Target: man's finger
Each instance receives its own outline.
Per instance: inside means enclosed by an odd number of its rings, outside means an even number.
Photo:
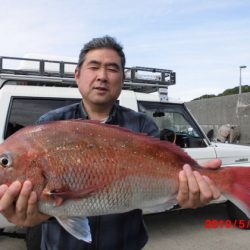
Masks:
[[[16,203],[16,218],[20,221],[25,221],[27,214],[28,201],[32,190],[32,185],[30,181],[25,181],[22,187],[20,194]]]
[[[14,214],[15,214],[15,209],[14,205],[13,205],[18,196],[21,189],[21,184],[19,181],[15,181],[10,185],[3,195],[0,201],[0,211],[9,221]]]
[[[183,206],[185,202],[187,202],[189,198],[189,194],[188,183],[186,175],[183,169],[181,172],[180,170],[179,177],[179,186],[177,198],[179,205]]]
[[[211,160],[202,164],[202,167],[207,168],[214,169],[218,169],[221,165],[222,164],[221,160],[217,159],[212,159],[214,160]]]
[[[0,200],[6,191],[7,191],[8,187],[8,186],[4,184],[0,186]]]
[[[37,196],[36,192],[34,191],[32,191],[28,201],[27,214],[27,221],[28,225],[34,224],[32,225],[36,226],[35,225],[48,219],[50,216],[40,213],[38,209]]]
[[[27,217],[30,218],[31,218],[37,215],[38,211],[37,202],[37,196],[35,191],[32,191],[28,201],[27,213]]]
[[[200,190],[200,199],[201,205],[204,205],[211,201],[213,198],[213,194],[209,184],[208,184],[207,180],[196,171],[194,171],[194,174]]]
[[[188,182],[189,192],[189,205],[194,208],[198,206],[200,203],[200,191],[199,186],[197,182],[193,172],[190,166],[186,164],[185,164],[183,168],[186,174]]]
[[[205,178],[207,183],[208,183],[209,186],[211,191],[212,191],[212,193],[213,199],[217,199],[221,196],[221,192],[220,191],[215,184],[209,177],[205,176],[202,177]]]

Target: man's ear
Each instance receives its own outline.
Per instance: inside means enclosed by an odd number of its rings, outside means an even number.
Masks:
[[[77,84],[78,85],[80,84],[78,83],[79,81],[80,73],[80,69],[77,67],[76,66],[74,77]]]

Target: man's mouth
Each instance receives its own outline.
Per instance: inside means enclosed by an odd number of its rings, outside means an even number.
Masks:
[[[94,87],[94,89],[101,91],[108,91],[108,88],[104,87]]]

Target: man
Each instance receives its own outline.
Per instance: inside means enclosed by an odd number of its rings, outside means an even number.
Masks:
[[[83,99],[81,103],[74,104],[48,113],[43,116],[39,119],[39,123],[51,120],[76,119],[88,119],[95,120],[109,124],[115,124],[139,132],[143,132],[153,136],[159,136],[158,128],[152,120],[141,113],[137,113],[133,111],[115,104],[122,88],[124,78],[125,56],[122,48],[112,37],[106,36],[94,39],[85,45],[80,54],[78,65],[75,71],[75,79]],[[5,185],[0,186],[0,211],[8,220],[19,226],[32,226],[44,222],[42,226],[42,236],[41,249],[75,249],[124,250],[138,250],[143,248],[147,241],[147,233],[144,226],[141,210],[134,210],[124,214],[100,216],[89,218],[93,242],[90,244],[78,240],[65,231],[54,219],[40,213],[37,208],[37,197],[34,191],[32,191],[32,183],[27,181],[21,186],[20,182],[15,182],[8,187]],[[192,172],[190,166],[185,165],[179,176],[180,185],[177,199],[181,206],[187,208],[189,207],[194,208],[205,204],[211,200],[218,198],[220,194],[218,190],[210,179],[200,175],[197,171]],[[209,168],[218,168],[221,162],[215,161],[208,164]]]

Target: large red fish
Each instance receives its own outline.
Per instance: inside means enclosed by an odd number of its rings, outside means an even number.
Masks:
[[[190,164],[193,168],[214,180],[224,195],[231,198],[249,217],[250,213],[250,168],[238,167],[226,167],[219,170],[208,170],[200,168],[197,162],[189,157],[185,152],[178,147],[170,143],[114,126],[89,121],[72,120],[68,121],[58,121],[40,125],[29,126],[15,133],[0,145],[0,184],[9,184],[16,180],[23,181],[27,179],[31,180],[39,197],[40,211],[58,218],[59,222],[70,232],[78,238],[89,241],[88,236],[82,237],[82,232],[74,228],[67,218],[119,213],[138,208],[146,209],[156,206],[164,206],[176,197],[178,189],[178,174],[182,167],[186,163]]]

